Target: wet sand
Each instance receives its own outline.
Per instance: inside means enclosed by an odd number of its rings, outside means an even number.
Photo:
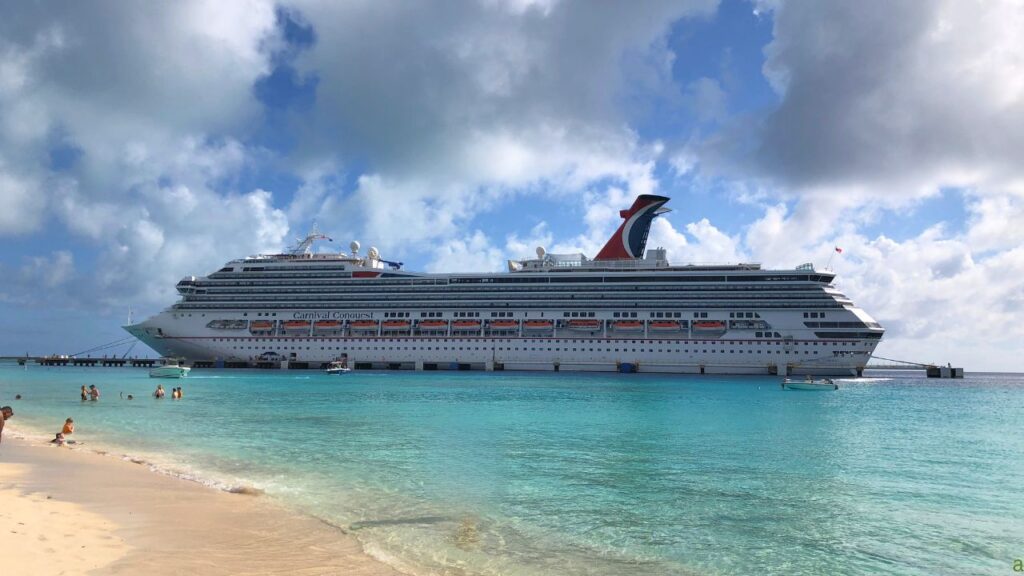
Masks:
[[[233,494],[154,472],[143,465],[81,449],[60,448],[22,437],[8,426],[0,448],[0,545],[4,558],[4,573],[44,575],[51,574],[187,574],[194,576],[246,574],[397,576],[398,572],[364,553],[355,538],[314,518],[292,512],[259,495]]]

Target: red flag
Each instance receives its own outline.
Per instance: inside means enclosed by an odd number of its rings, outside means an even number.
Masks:
[[[842,253],[843,252],[842,248],[838,247],[835,247],[835,251],[838,253]]]

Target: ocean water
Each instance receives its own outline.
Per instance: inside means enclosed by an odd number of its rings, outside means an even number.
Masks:
[[[878,378],[840,380],[839,392],[782,392],[775,378],[743,377],[440,372],[360,372],[338,377],[311,371],[194,370],[189,379],[162,383],[185,388],[183,401],[155,400],[149,395],[158,382],[139,369],[17,367],[0,365],[0,403],[14,406],[20,429],[55,433],[68,416],[76,420],[75,438],[89,446],[142,457],[161,469],[220,486],[253,486],[297,509],[318,516],[359,538],[368,552],[413,573],[462,575],[863,574],[950,574],[1011,573],[1014,559],[1024,556],[1024,375],[975,374],[959,381],[938,381],[895,372]],[[100,402],[80,402],[79,385],[97,384],[103,393]]]

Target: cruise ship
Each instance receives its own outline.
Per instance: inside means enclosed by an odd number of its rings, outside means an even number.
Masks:
[[[356,369],[598,371],[713,374],[860,375],[885,330],[834,286],[834,273],[805,264],[791,269],[766,270],[757,264],[709,265],[671,265],[664,249],[646,249],[649,228],[670,198],[641,194],[629,209],[619,212],[624,221],[595,258],[577,254],[549,254],[539,247],[535,258],[508,261],[507,271],[492,273],[420,273],[403,270],[401,263],[384,260],[374,247],[360,255],[358,242],[352,242],[348,253],[315,252],[314,243],[327,237],[314,231],[287,253],[235,259],[205,277],[186,277],[176,284],[181,299],[160,314],[124,328],[162,355],[183,358],[197,366],[320,367],[340,358]]]

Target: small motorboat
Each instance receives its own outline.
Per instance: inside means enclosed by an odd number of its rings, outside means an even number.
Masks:
[[[351,370],[347,365],[347,361],[334,361],[327,365],[329,366],[325,369],[325,373],[332,375],[341,375],[349,373]]]
[[[149,375],[152,378],[183,378],[187,376],[191,369],[181,364],[177,358],[161,358],[156,365],[150,370]]]
[[[838,385],[834,383],[832,379],[823,379],[813,380],[809,377],[804,380],[800,380],[785,378],[780,386],[785,390],[826,390],[831,391],[838,390]]]

